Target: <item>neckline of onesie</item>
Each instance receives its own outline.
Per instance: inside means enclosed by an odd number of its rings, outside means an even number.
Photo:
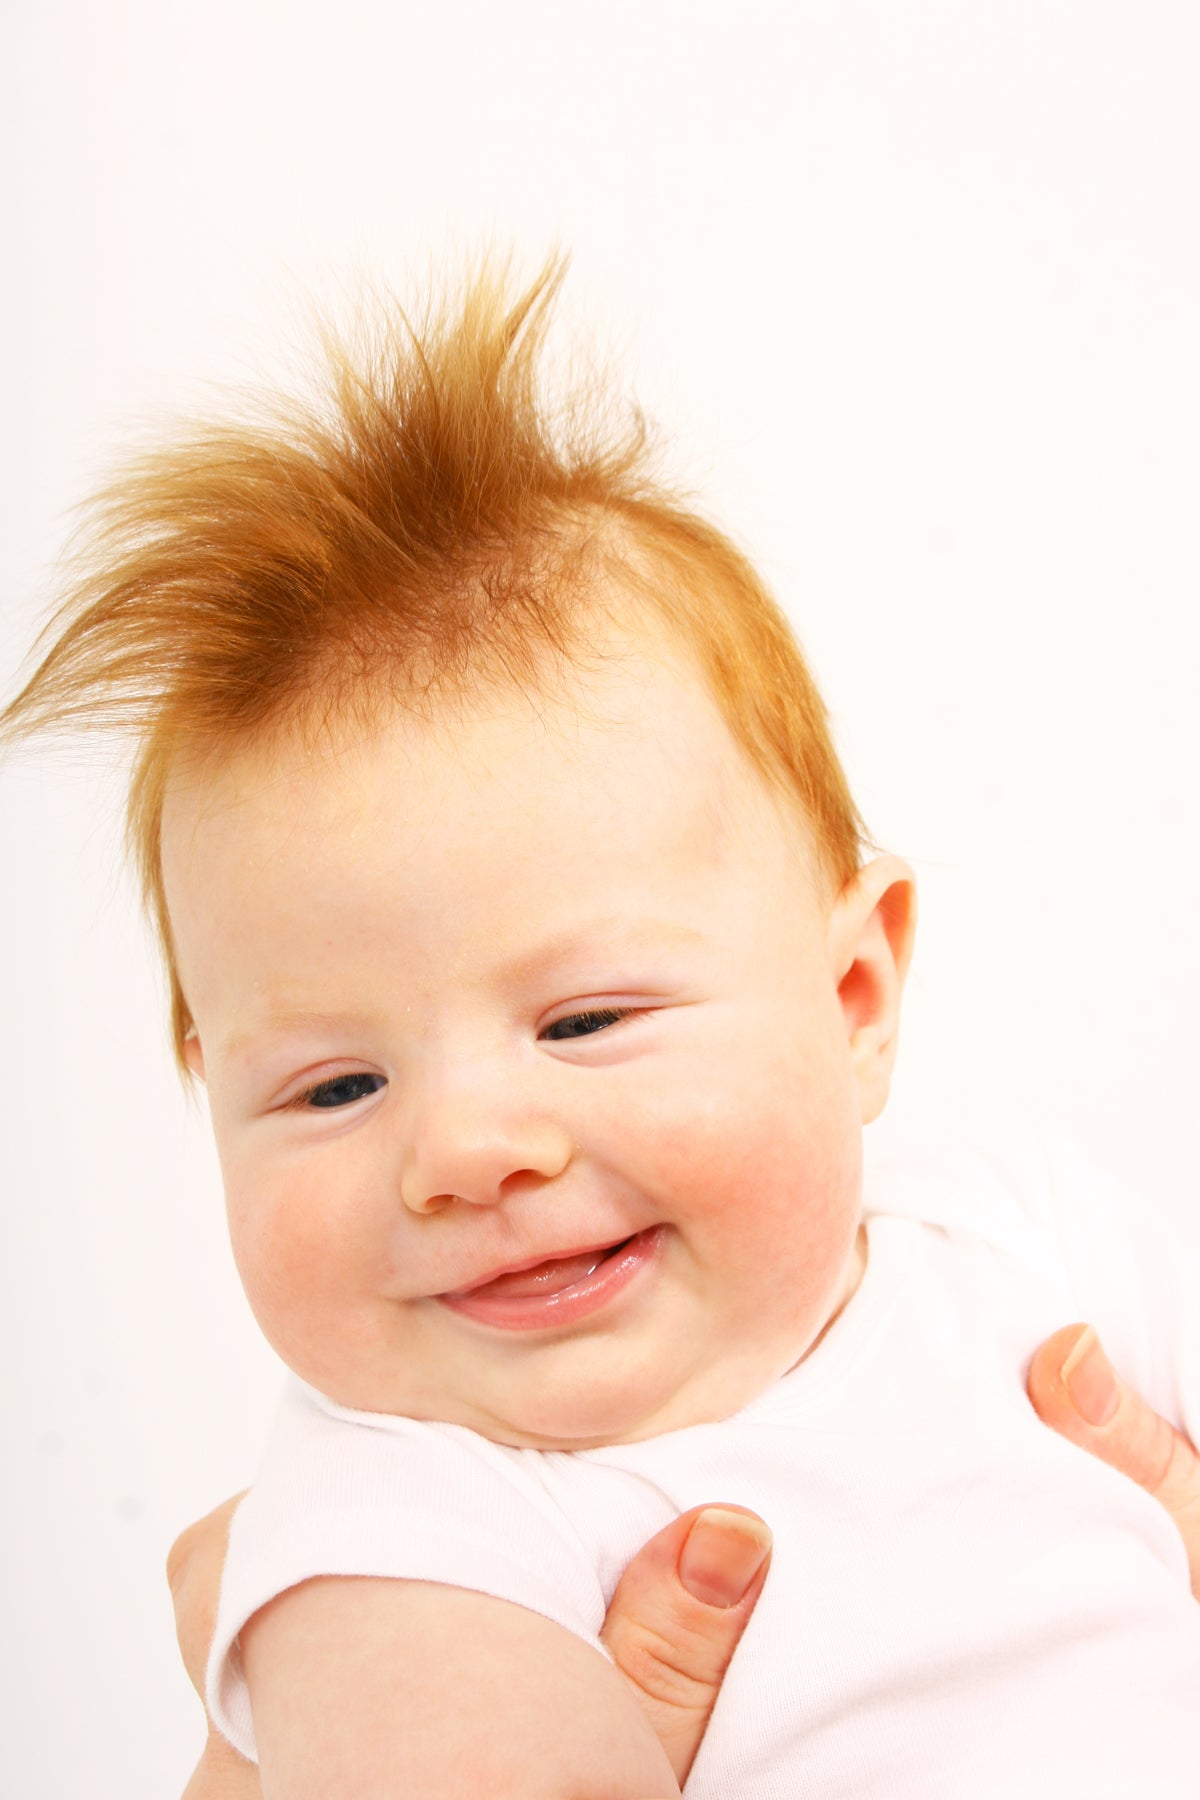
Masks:
[[[885,1332],[908,1285],[917,1272],[923,1236],[922,1226],[914,1219],[867,1213],[862,1220],[867,1234],[867,1262],[858,1289],[816,1346],[769,1388],[732,1417],[742,1424],[770,1423],[775,1415],[793,1417],[799,1411],[824,1403],[831,1389],[849,1377],[865,1358],[875,1340]]]

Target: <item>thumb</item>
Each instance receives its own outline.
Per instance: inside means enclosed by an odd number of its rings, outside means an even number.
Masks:
[[[1092,1326],[1073,1324],[1054,1333],[1034,1354],[1026,1385],[1034,1409],[1046,1424],[1132,1479],[1159,1501],[1175,1521],[1187,1550],[1193,1591],[1200,1599],[1200,1457],[1192,1443],[1115,1375]]]
[[[616,1589],[601,1637],[637,1694],[682,1786],[696,1754],[727,1669],[766,1579],[772,1539],[766,1524],[744,1507],[725,1506],[690,1509],[656,1535],[629,1565]]]

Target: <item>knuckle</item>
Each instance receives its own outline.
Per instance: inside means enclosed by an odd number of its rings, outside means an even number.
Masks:
[[[1192,1447],[1164,1421],[1160,1421],[1161,1431],[1157,1433],[1153,1457],[1155,1467],[1147,1484],[1154,1495],[1173,1512],[1189,1513],[1200,1510],[1200,1464]]]
[[[706,1714],[727,1662],[719,1662],[713,1655],[710,1647],[693,1633],[677,1631],[670,1638],[643,1624],[623,1635],[619,1659],[622,1670],[643,1696],[659,1705],[690,1714]]]
[[[1138,1428],[1134,1435],[1136,1463],[1135,1479],[1155,1497],[1165,1502],[1169,1491],[1178,1485],[1183,1472],[1179,1455],[1180,1440],[1168,1421],[1148,1408],[1143,1408],[1137,1420]]]

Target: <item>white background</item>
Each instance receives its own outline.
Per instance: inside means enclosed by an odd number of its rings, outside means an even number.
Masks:
[[[9,0],[0,50],[4,158],[0,658],[6,695],[51,587],[66,517],[133,420],[253,369],[295,325],[301,290],[330,294],[354,268],[395,282],[449,239],[470,247],[490,231],[534,263],[555,238],[575,249],[569,304],[623,360],[629,383],[680,443],[678,464],[756,557],[793,617],[826,692],[851,778],[876,839],[915,861],[925,909],[889,1135],[1054,1126],[1068,1131],[1200,1245],[1194,1165],[1200,876],[1192,798],[1197,765],[1200,45],[1192,0],[740,4],[429,4],[302,0]],[[162,1559],[182,1524],[250,1480],[279,1379],[235,1282],[201,1102],[188,1107],[169,1068],[160,984],[118,851],[116,781],[38,748],[0,772],[0,1090],[8,1508],[0,1790],[26,1800],[161,1800],[181,1790],[201,1742],[200,1715],[175,1659]]]

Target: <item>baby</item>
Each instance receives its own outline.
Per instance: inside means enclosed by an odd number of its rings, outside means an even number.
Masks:
[[[771,1521],[773,1568],[685,1787],[694,1800],[1195,1794],[1200,1625],[1179,1533],[1149,1495],[1045,1429],[1027,1405],[1023,1377],[1034,1347],[1068,1318],[1092,1318],[1126,1378],[1196,1438],[1195,1301],[1151,1228],[1063,1152],[1017,1148],[863,1175],[862,1130],[886,1101],[915,916],[912,872],[894,857],[869,856],[818,696],[786,623],[744,557],[649,473],[640,431],[615,432],[595,405],[550,424],[536,389],[539,352],[561,271],[553,266],[518,300],[489,272],[359,366],[335,351],[323,399],[187,437],[110,490],[94,568],[59,617],[45,661],[9,712],[10,731],[76,718],[137,728],[130,833],[168,964],[178,1058],[207,1088],[238,1268],[257,1321],[294,1376],[256,1483],[234,1524],[208,1681],[213,1718],[261,1766],[265,1795],[642,1795],[679,1791],[635,1701],[599,1648],[599,1628],[622,1568],[662,1524],[717,1492]]]

